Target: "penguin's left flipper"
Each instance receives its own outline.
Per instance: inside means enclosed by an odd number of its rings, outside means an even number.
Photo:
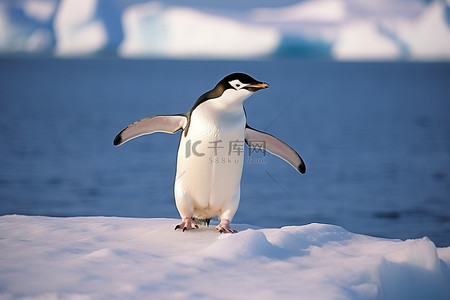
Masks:
[[[185,125],[187,121],[186,115],[182,114],[176,115],[160,115],[147,118],[141,120],[131,124],[124,128],[115,138],[113,144],[116,146],[120,145],[132,139],[140,136],[157,132],[174,133],[182,129]]]
[[[306,168],[305,164],[299,154],[293,149],[288,145],[275,137],[267,133],[254,129],[247,125],[245,132],[245,141],[249,148],[257,148],[266,150],[275,155],[281,158],[287,162],[292,166],[299,172],[303,174],[306,172]]]

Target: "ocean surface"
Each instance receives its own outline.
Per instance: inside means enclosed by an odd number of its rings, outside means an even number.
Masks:
[[[0,215],[11,214],[69,216],[179,217],[174,203],[173,186],[179,133],[174,135],[160,133],[138,138],[119,147],[111,145],[115,135],[125,126],[137,120],[154,115],[186,112],[199,96],[213,87],[224,76],[233,72],[244,72],[270,84],[270,88],[256,93],[245,102],[248,123],[254,128],[269,132],[286,142],[299,152],[307,166],[307,174],[301,175],[281,159],[270,155],[244,153],[246,157],[241,189],[241,204],[233,222],[268,227],[305,224],[316,222],[339,225],[353,232],[381,237],[407,239],[427,236],[438,246],[450,246],[450,63],[345,63],[309,60],[229,61],[176,61],[97,59],[2,58],[0,62],[0,127],[2,131],[0,146]]]

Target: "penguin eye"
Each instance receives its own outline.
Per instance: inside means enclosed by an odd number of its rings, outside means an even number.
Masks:
[[[235,80],[229,82],[229,83],[234,89],[238,90],[245,86],[245,84],[244,84],[238,80],[237,79]]]

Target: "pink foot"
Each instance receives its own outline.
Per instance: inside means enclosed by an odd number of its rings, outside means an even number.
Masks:
[[[191,217],[187,217],[182,220],[182,222],[178,225],[176,225],[175,230],[183,228],[183,232],[187,230],[196,229],[200,228],[199,227],[192,219]]]
[[[237,231],[232,229],[231,229],[230,225],[230,221],[226,219],[222,219],[220,223],[216,228],[220,233],[237,233]]]

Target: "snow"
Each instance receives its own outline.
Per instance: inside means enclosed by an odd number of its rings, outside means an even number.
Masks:
[[[333,57],[339,60],[358,59],[395,59],[403,57],[414,60],[448,60],[450,57],[450,29],[446,17],[446,10],[448,9],[445,3],[441,1],[433,1],[423,8],[417,16],[400,15],[393,17],[385,16],[378,16],[369,22],[364,20],[349,21],[342,25],[332,49]]]
[[[346,16],[346,11],[344,2],[340,0],[320,0],[312,1],[300,2],[296,4],[280,8],[273,8],[269,9],[265,8],[261,8],[253,10],[253,16],[256,20],[270,22],[280,22],[281,19],[285,22],[307,21],[324,22],[336,22],[343,21]]]
[[[309,0],[285,7],[269,8],[258,8],[254,10],[252,16],[255,21],[272,23],[279,28],[287,28],[286,32],[290,33],[294,32],[300,37],[308,38],[312,43],[318,39],[325,43],[330,45],[332,57],[337,60],[391,60],[400,59],[423,60],[448,60],[450,56],[450,29],[446,16],[449,4],[438,0],[432,1],[427,5],[420,1],[375,1]]]
[[[8,3],[4,2],[0,3],[0,52],[30,52],[32,53],[44,51],[52,47],[53,39],[51,27],[50,23],[53,15],[56,9],[55,3],[51,1],[35,1],[30,0],[17,3],[13,1]],[[19,7],[23,3],[23,12]]]
[[[29,0],[24,2],[24,10],[25,14],[38,20],[43,21],[48,21],[52,16],[56,8],[56,3],[51,1],[43,1]]]
[[[0,1],[0,51],[4,53],[18,52],[33,53],[54,53],[59,56],[79,56],[105,54],[117,54],[122,57],[207,58],[242,59],[289,55],[305,55],[333,58],[337,60],[394,60],[398,59],[421,60],[450,60],[450,28],[448,16],[450,1],[394,0],[366,1],[348,0],[267,1],[259,5],[241,3],[224,7],[221,2],[195,3],[146,1],[60,0]]]
[[[450,29],[446,21],[446,7],[443,2],[435,1],[428,6],[418,19],[413,22],[404,20],[398,23],[396,28],[399,38],[405,42],[409,47],[410,55],[414,58],[420,58],[429,60],[442,59],[450,59]]]
[[[61,2],[54,24],[55,28],[56,42],[56,55],[61,56],[65,56],[82,55],[94,53],[103,49],[107,43],[107,37],[106,30],[102,21],[96,19],[96,14],[97,0],[66,0]]]
[[[314,224],[276,228],[258,228],[248,225],[234,225],[240,232],[234,235],[221,235],[211,227],[203,227],[194,231],[184,232],[172,230],[179,220],[173,219],[144,219],[92,217],[58,218],[31,216],[9,215],[0,217],[0,299],[124,299],[272,299],[280,297],[284,299],[447,299],[450,292],[450,247],[437,249],[428,238],[402,241],[377,238],[355,234],[337,226],[322,224]]]
[[[280,37],[276,30],[262,26],[250,25],[223,17],[209,15],[189,8],[177,7],[166,9],[159,3],[150,2],[142,4],[137,4],[128,8],[123,15],[122,21],[124,25],[125,39],[119,49],[119,54],[124,57],[147,56],[162,56],[190,58],[248,58],[268,55],[274,52],[279,43]]]
[[[356,21],[342,26],[342,27],[338,34],[336,41],[333,46],[332,51],[333,57],[339,60],[356,60],[360,59],[364,60],[381,59],[388,59],[399,58],[401,53],[393,41],[380,33],[378,28],[373,23],[365,21]]]
[[[119,55],[126,57],[127,56],[161,55],[164,51],[163,42],[165,39],[165,32],[162,27],[159,27],[157,14],[162,10],[162,4],[158,2],[147,2],[149,3],[138,4],[125,10],[122,16],[122,24],[124,24],[124,40],[118,50]],[[148,33],[152,31],[152,35]]]
[[[28,52],[38,52],[48,48],[53,42],[53,38],[51,33],[47,30],[43,29],[37,29],[27,38],[26,43],[23,44],[24,48],[22,49]]]

